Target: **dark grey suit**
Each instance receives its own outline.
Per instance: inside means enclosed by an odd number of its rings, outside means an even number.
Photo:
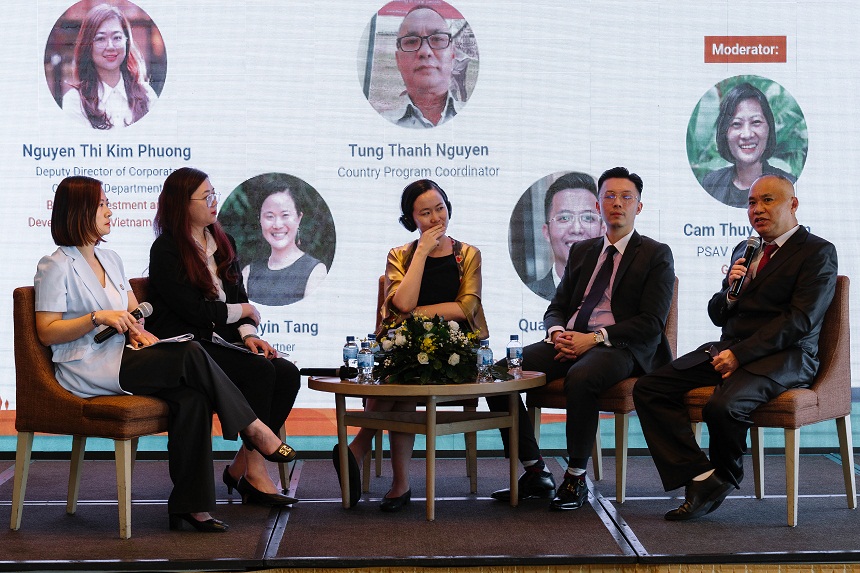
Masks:
[[[554,359],[556,352],[553,346],[542,341],[525,347],[523,355],[523,369],[545,372],[548,380],[564,376],[567,395],[567,440],[570,458],[587,458],[593,446],[599,416],[596,401],[602,391],[634,373],[648,371],[671,360],[671,350],[663,331],[670,307],[674,284],[673,256],[669,247],[634,231],[620,261],[611,290],[611,309],[616,323],[606,328],[610,346],[596,346],[574,361],[561,362]],[[577,242],[572,245],[564,275],[544,316],[544,326],[548,329],[554,326],[566,327],[568,321],[581,304],[603,248],[603,237]],[[520,401],[520,460],[535,460],[540,454],[524,405]],[[507,398],[487,399],[491,410],[502,411],[507,410]],[[507,432],[502,430],[503,441],[507,450]]]
[[[708,312],[714,324],[723,328],[720,341],[710,342],[638,381],[634,389],[636,408],[648,445],[667,492],[680,487],[701,473],[715,467],[722,478],[738,486],[743,476],[742,456],[746,448],[746,435],[750,425],[749,414],[756,408],[789,388],[809,385],[818,369],[818,341],[822,320],[834,294],[837,271],[837,257],[834,245],[800,227],[774,255],[768,264],[743,290],[735,303],[730,306],[727,301],[728,277],[723,280],[722,289],[709,301]],[[713,396],[702,412],[710,434],[710,462],[695,441],[683,397],[691,388],[717,385]],[[713,368],[706,350],[713,344],[718,350],[731,349],[741,366],[724,380]],[[743,255],[746,242],[742,242],[733,251],[732,263]]]

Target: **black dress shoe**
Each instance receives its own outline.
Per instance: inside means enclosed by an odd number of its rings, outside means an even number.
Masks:
[[[262,456],[267,460],[276,463],[288,463],[292,461],[297,457],[297,453],[292,447],[287,444],[282,442],[275,451],[269,454],[264,453],[256,447],[250,439],[243,435],[240,436],[245,447],[250,451],[259,451]]]
[[[360,469],[356,460],[352,452],[347,447],[347,451],[349,478],[349,507],[354,507],[359,501],[361,497],[361,482]],[[332,459],[338,478],[338,484],[340,484],[341,473],[339,451],[339,446],[336,444],[333,449],[332,454]]]
[[[550,503],[550,509],[557,510],[573,510],[578,509],[586,503],[588,495],[588,490],[584,474],[580,476],[573,476],[566,472],[564,479],[555,496]]]
[[[222,479],[227,488],[228,494],[232,494],[233,490],[238,488],[239,480],[235,479],[229,472],[230,465],[226,466],[222,475]]]
[[[380,510],[384,512],[398,512],[411,501],[411,489],[400,496],[394,498],[384,497],[380,505]]]
[[[519,500],[538,498],[550,498],[555,490],[556,487],[552,473],[545,470],[538,471],[526,470],[518,479]],[[506,488],[492,493],[491,497],[496,500],[510,502],[510,489]]]
[[[188,523],[195,529],[200,532],[225,532],[230,528],[227,524],[219,520],[212,518],[205,521],[200,521],[196,519],[188,512],[183,514],[169,514],[169,528],[173,531],[181,530],[183,521]]]
[[[238,480],[236,488],[241,495],[243,504],[252,504],[272,507],[276,507],[290,505],[298,502],[298,499],[279,493],[265,493],[259,490],[249,483],[244,476]]]
[[[685,488],[685,500],[678,508],[667,512],[664,516],[666,520],[679,521],[697,518],[716,509],[725,499],[733,487],[732,483],[725,481],[714,472],[706,480],[696,481],[690,481]]]

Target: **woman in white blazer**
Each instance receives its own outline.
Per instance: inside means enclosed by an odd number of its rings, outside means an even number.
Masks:
[[[257,448],[266,458],[276,462],[290,461],[296,455],[254,413],[241,393],[196,342],[160,344],[130,312],[138,307],[138,302],[130,288],[119,256],[112,251],[95,247],[111,229],[111,211],[100,181],[86,177],[68,177],[57,188],[52,215],[51,234],[59,249],[40,260],[34,282],[36,297],[36,329],[41,343],[51,346],[57,380],[68,391],[85,398],[101,395],[124,394],[152,395],[165,400],[170,407],[168,451],[171,477],[175,485],[168,501],[170,529],[179,529],[184,521],[203,532],[224,532],[229,526],[209,515],[215,504],[211,442],[211,417],[214,409],[219,415],[225,438],[234,440],[240,433],[247,446]],[[100,344],[94,341],[95,334],[109,326],[121,333]]]

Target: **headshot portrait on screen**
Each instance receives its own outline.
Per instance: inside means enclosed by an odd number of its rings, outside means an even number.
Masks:
[[[164,43],[159,31],[147,14],[134,4],[122,0],[108,3],[85,0],[72,6],[60,17],[52,30],[46,46],[44,64],[47,83],[55,100],[66,115],[82,126],[103,130],[126,127],[140,120],[155,107],[166,76],[166,56]]]
[[[414,128],[431,128],[442,124],[456,116],[468,100],[475,86],[478,73],[478,50],[473,31],[458,10],[440,0],[396,0],[385,5],[374,15],[365,32],[359,54],[359,76],[365,96],[373,108],[388,120],[403,127]]]
[[[552,299],[565,267],[570,249],[574,243],[603,235],[606,231],[597,206],[597,188],[593,176],[580,172],[558,172],[545,177],[536,182],[523,194],[515,207],[510,220],[509,241],[509,252],[515,268],[522,281],[536,294],[547,300]]]
[[[324,281],[333,259],[336,244],[334,223],[328,206],[316,190],[301,179],[284,173],[267,173],[252,178],[239,185],[231,192],[218,216],[220,224],[236,239],[239,258],[242,263],[242,274],[250,301],[269,306],[283,306],[297,302],[313,293]]]
[[[782,86],[770,80],[756,76],[737,76],[721,81],[704,95],[694,110],[688,126],[687,139],[688,159],[695,175],[704,189],[717,200],[729,206],[746,208],[749,188],[756,179],[763,175],[780,175],[795,183],[803,168],[808,150],[808,136],[804,117],[797,103]]]

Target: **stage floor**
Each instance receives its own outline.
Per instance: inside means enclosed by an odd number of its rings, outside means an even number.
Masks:
[[[489,498],[491,492],[506,485],[507,462],[499,458],[478,458],[478,494],[470,495],[463,459],[440,459],[437,463],[437,502],[435,522],[424,520],[424,459],[413,460],[413,502],[398,514],[383,514],[377,507],[390,482],[390,469],[385,461],[382,477],[372,477],[370,492],[351,510],[342,509],[335,472],[329,459],[299,460],[293,464],[289,490],[301,501],[291,509],[277,510],[243,505],[235,492],[230,496],[220,480],[223,462],[215,467],[218,507],[214,514],[232,526],[226,535],[167,531],[166,497],[170,488],[166,461],[137,461],[133,482],[132,539],[119,540],[113,461],[95,460],[85,462],[78,511],[73,517],[65,514],[65,492],[68,475],[68,461],[38,460],[32,463],[21,529],[17,532],[6,529],[10,515],[13,461],[0,461],[0,571],[41,570],[253,570],[273,568],[463,567],[585,565],[624,566],[707,563],[711,564],[860,563],[860,513],[847,509],[839,457],[831,454],[805,454],[800,461],[799,526],[787,527],[783,456],[766,456],[764,500],[753,497],[751,459],[742,489],[733,492],[719,510],[694,522],[672,523],[662,520],[664,512],[678,505],[681,492],[663,493],[650,457],[634,456],[629,461],[627,500],[622,504],[615,503],[614,459],[604,457],[604,480],[590,483],[590,505],[573,512],[548,512],[548,500],[525,500],[516,509]],[[559,480],[565,460],[553,457],[547,463]]]

